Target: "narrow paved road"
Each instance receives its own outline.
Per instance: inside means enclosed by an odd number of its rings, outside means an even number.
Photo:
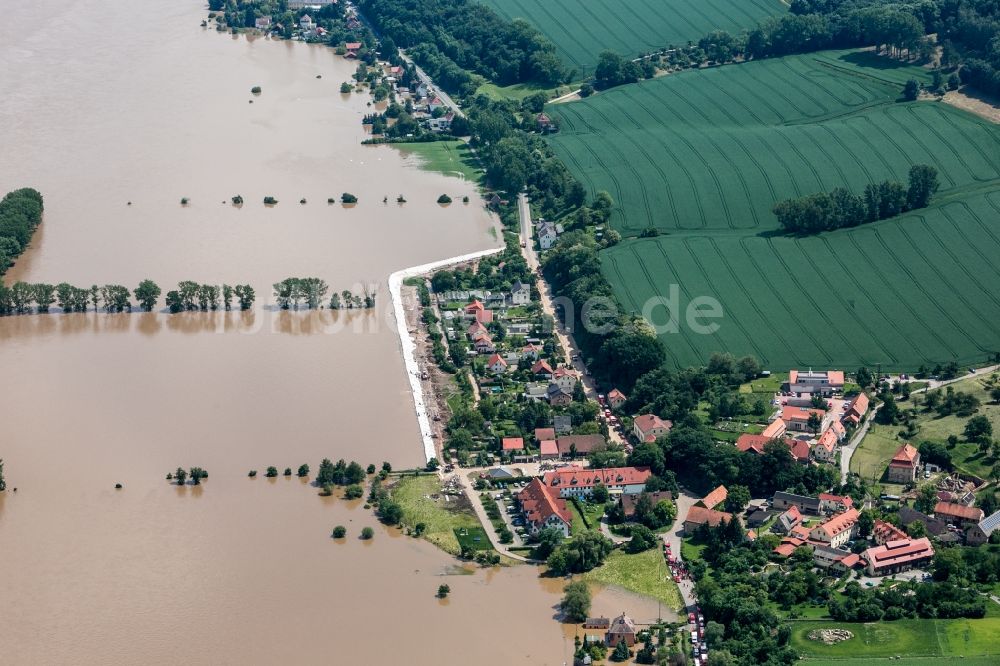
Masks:
[[[674,524],[669,533],[664,535],[664,541],[669,544],[673,555],[678,561],[682,560],[682,553],[681,548],[683,532],[683,521],[689,510],[700,498],[690,494],[682,489],[680,495],[676,498],[677,516]],[[682,579],[678,585],[687,613],[694,612],[697,602],[694,592],[694,583],[690,580]]]
[[[458,116],[465,117],[464,113],[456,102],[444,91],[435,85],[432,79],[401,50],[399,52],[401,58],[407,63],[413,65],[419,79],[427,86],[429,95],[435,95]]]
[[[580,372],[585,394],[588,399],[596,400],[598,395],[596,385],[592,377],[588,375],[578,347],[571,333],[562,326],[556,312],[551,291],[548,284],[539,274],[536,280],[536,287],[539,293],[543,312],[551,317],[554,322],[556,336],[571,367]],[[522,192],[518,197],[518,208],[520,223],[522,253],[530,269],[534,272],[540,265],[533,243],[532,232],[532,223],[529,203],[526,194]],[[626,442],[615,430],[609,428],[609,438],[613,444],[625,446]]]

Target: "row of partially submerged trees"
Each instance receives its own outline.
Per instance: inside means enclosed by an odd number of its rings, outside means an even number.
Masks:
[[[110,313],[131,312],[134,306],[148,313],[156,307],[163,292],[155,282],[146,278],[133,290],[119,284],[93,285],[89,287],[78,287],[65,282],[58,284],[18,282],[8,287],[0,283],[0,315],[49,313],[55,305],[65,313],[78,313],[103,310]],[[282,309],[317,309],[326,305],[331,309],[369,309],[375,307],[376,297],[374,287],[365,285],[359,295],[347,290],[335,292],[327,299],[329,286],[324,280],[314,277],[300,278],[292,277],[273,284],[273,294],[277,305]],[[170,313],[197,311],[205,312],[237,308],[244,311],[252,308],[256,297],[254,288],[248,284],[228,285],[201,284],[193,281],[180,281],[175,289],[165,292],[165,305]]]

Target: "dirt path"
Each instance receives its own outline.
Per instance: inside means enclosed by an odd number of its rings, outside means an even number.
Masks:
[[[959,91],[949,91],[942,97],[942,101],[946,103],[974,114],[987,120],[994,123],[1000,123],[1000,101],[996,101],[985,98],[974,97]]]

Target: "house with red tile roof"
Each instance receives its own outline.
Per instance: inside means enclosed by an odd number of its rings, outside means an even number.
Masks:
[[[551,378],[553,372],[549,363],[543,359],[535,362],[532,366],[531,371],[534,375],[543,377],[548,379]]]
[[[474,315],[477,322],[484,325],[488,324],[493,322],[494,318],[492,310],[483,309],[475,311]]]
[[[815,415],[820,421],[820,426],[819,430],[823,431],[828,424],[829,420],[828,414],[825,410],[812,408],[802,408],[790,405],[786,405],[782,408],[781,419],[785,424],[788,430],[799,432],[813,432],[809,425],[809,419],[811,415]]]
[[[550,440],[554,440],[556,437],[555,428],[536,428],[534,431],[534,436],[536,441]]]
[[[541,348],[532,343],[529,343],[522,348],[520,352],[520,359],[529,359],[534,362],[537,361],[542,350]]]
[[[565,536],[569,536],[572,523],[572,517],[565,500],[558,497],[537,478],[533,478],[529,484],[518,493],[517,497],[524,515],[528,530],[533,534],[547,527],[554,527],[560,530]]]
[[[888,481],[894,483],[906,483],[911,482],[916,479],[917,473],[920,463],[920,455],[918,450],[908,443],[900,447],[889,463],[887,474]]]
[[[697,504],[709,509],[714,509],[725,502],[728,496],[728,490],[724,485],[720,485],[696,503]]]
[[[668,420],[664,420],[654,414],[644,414],[635,417],[633,420],[633,433],[640,443],[647,442],[653,442],[658,438],[668,434],[673,424]]]
[[[592,452],[607,449],[607,444],[603,435],[597,434],[590,434],[588,435],[565,435],[557,438],[557,444],[561,458],[570,458],[575,455],[579,457],[588,455]]]
[[[837,549],[855,536],[858,519],[860,514],[856,509],[852,508],[847,511],[834,516],[811,530],[809,534],[810,540],[828,545]]]
[[[911,539],[907,538],[889,541],[884,544],[869,548],[864,552],[863,557],[866,562],[866,573],[870,576],[884,576],[904,571],[929,564],[933,560],[934,550],[928,538],[924,537],[919,539]]]
[[[842,422],[835,419],[832,419],[828,428],[828,429],[833,431],[837,435],[838,442],[843,441],[846,435],[846,429]]]
[[[840,571],[846,571],[860,564],[861,560],[860,556],[849,551],[820,544],[812,544],[813,554],[813,560],[815,565],[822,568],[831,568]]]
[[[578,497],[588,497],[596,485],[604,484],[610,494],[630,494],[642,492],[651,474],[648,468],[624,467],[601,469],[586,469],[575,466],[568,467],[547,472],[542,476],[542,482],[563,498]]]
[[[620,408],[627,400],[627,396],[618,389],[614,388],[607,394],[607,403],[612,410]]]
[[[623,641],[629,647],[635,646],[637,633],[636,626],[632,619],[627,616],[623,613],[612,621],[610,626],[605,635],[605,641],[608,646],[615,647]]]
[[[984,511],[980,508],[949,502],[940,501],[935,505],[934,512],[934,517],[945,521],[951,524],[967,527],[973,524],[977,524],[984,519]]]
[[[730,513],[709,509],[702,506],[695,505],[690,508],[686,517],[684,518],[683,525],[685,533],[690,534],[694,533],[702,524],[706,524],[710,527],[715,527],[724,521],[728,523],[734,519]]]
[[[771,439],[779,438],[785,435],[787,428],[786,424],[782,419],[777,418],[768,425],[761,434],[761,436]]]
[[[502,438],[502,449],[504,452],[517,451],[524,451],[524,442],[523,438],[518,437],[516,438]]]
[[[856,426],[862,421],[869,408],[870,401],[867,395],[862,391],[852,400],[845,412],[843,420]]]
[[[902,530],[890,523],[880,520],[875,520],[873,528],[871,538],[878,545],[885,545],[887,542],[908,539],[908,535]]]
[[[473,343],[473,347],[478,354],[495,354],[496,348],[491,338],[488,334],[477,335]]]
[[[736,442],[737,449],[742,452],[750,452],[759,455],[764,452],[764,446],[772,439],[761,435],[745,433],[739,436]]]
[[[836,434],[832,428],[827,428],[819,438],[811,449],[813,457],[817,460],[824,462],[832,462],[835,458],[838,440]]]
[[[494,353],[488,360],[487,366],[494,375],[498,375],[506,373],[508,369],[508,363],[503,357],[496,353]]]
[[[467,329],[466,332],[470,339],[474,340],[483,335],[489,335],[488,330],[483,324],[475,320]]]
[[[543,460],[557,459],[559,456],[559,452],[557,444],[554,439],[549,439],[539,441],[540,453],[540,459]]]
[[[843,390],[844,384],[844,372],[835,370],[823,371],[810,371],[790,370],[787,390],[792,393],[801,394],[817,394],[828,396],[837,391]]]
[[[774,552],[785,557],[789,557],[801,546],[806,545],[806,543],[803,539],[795,537],[787,537],[782,539],[781,544],[773,549]]]
[[[740,435],[736,442],[736,447],[742,452],[749,452],[758,455],[762,454],[767,443],[771,441],[780,441],[788,446],[791,456],[801,463],[808,464],[810,460],[810,445],[805,441],[792,438],[773,438],[762,435],[757,435],[745,433]]]
[[[841,496],[828,493],[821,493],[818,495],[819,503],[819,511],[822,513],[839,513],[847,510],[853,507],[853,499],[849,496]]]
[[[563,391],[572,394],[578,381],[580,381],[580,373],[574,369],[563,366],[559,366],[552,374],[552,381],[558,385]]]
[[[801,464],[809,465],[811,454],[811,449],[809,443],[804,440],[790,438],[784,440],[789,446],[792,457]]]
[[[475,298],[473,301],[464,307],[464,311],[466,315],[474,316],[476,312],[485,310],[485,307],[481,301]]]

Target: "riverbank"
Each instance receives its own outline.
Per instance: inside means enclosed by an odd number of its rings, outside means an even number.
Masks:
[[[390,275],[388,280],[390,297],[405,368],[411,391],[425,457],[428,460],[437,456],[429,406],[429,400],[425,398],[422,380],[422,371],[417,360],[418,329],[408,326],[407,313],[402,292],[403,283],[407,278],[423,276],[445,267],[470,261],[503,251],[502,246],[412,267],[398,271]]]

